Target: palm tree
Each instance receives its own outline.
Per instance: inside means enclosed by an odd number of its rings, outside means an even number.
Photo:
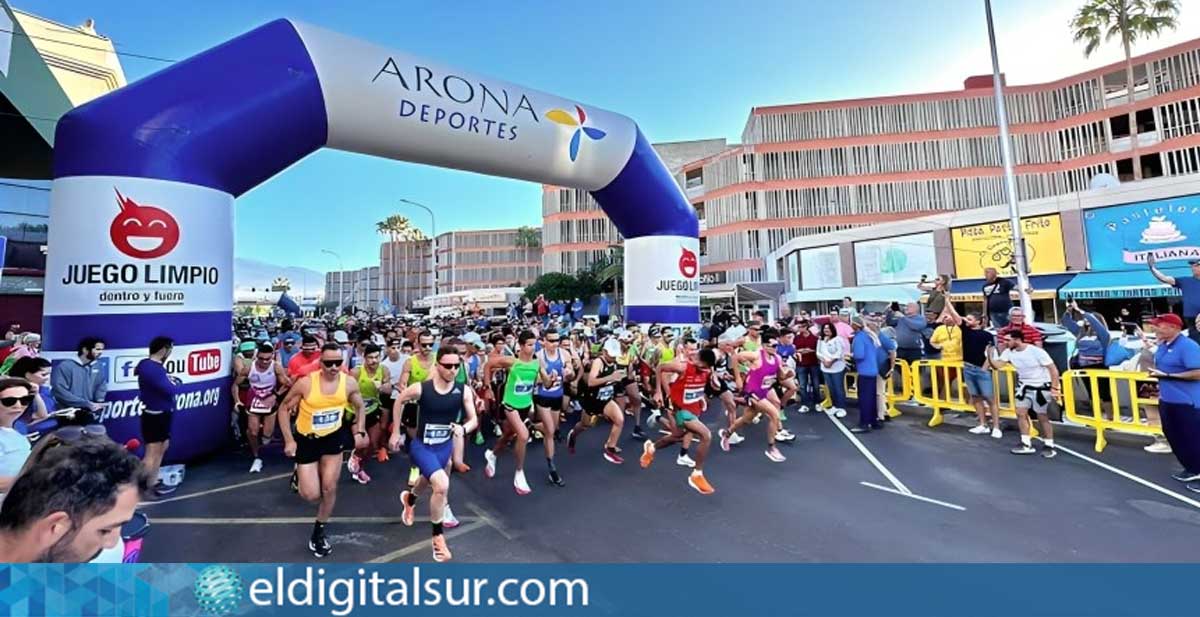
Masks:
[[[602,287],[610,281],[614,282],[614,305],[620,305],[621,285],[624,273],[624,263],[623,246],[615,244],[609,246],[609,255],[593,264],[594,276],[598,285]]]
[[[540,233],[535,229],[529,226],[522,226],[517,229],[514,246],[523,249],[523,262],[528,262],[528,257],[529,249],[540,247]]]
[[[1133,43],[1140,39],[1150,38],[1177,27],[1177,18],[1179,10],[1179,0],[1087,0],[1078,10],[1070,25],[1074,41],[1085,43],[1084,53],[1087,58],[1103,43],[1120,36],[1123,47],[1126,67],[1126,86],[1130,108],[1128,118],[1131,140],[1131,152],[1135,180],[1141,179],[1141,167],[1138,152],[1138,135],[1134,102],[1134,78],[1131,50]]]
[[[407,217],[400,215],[390,215],[382,221],[376,223],[376,231],[381,234],[386,234],[389,239],[389,261],[390,287],[394,295],[396,305],[407,308],[409,303],[408,274],[408,244],[405,245],[404,301],[399,300],[394,253],[395,244],[400,241],[424,239],[424,234],[418,229],[413,226]]]

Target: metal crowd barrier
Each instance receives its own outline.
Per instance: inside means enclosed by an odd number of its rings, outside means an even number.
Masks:
[[[912,399],[917,403],[930,407],[934,413],[927,425],[934,428],[944,422],[943,410],[956,411],[974,414],[976,408],[971,404],[962,375],[962,362],[954,362],[943,360],[920,360],[913,362],[910,370]],[[1014,404],[1016,375],[1015,370],[1009,365],[1003,369],[991,371],[994,391],[993,401],[1001,417],[1017,418]],[[929,387],[929,393],[925,391],[926,382]]]
[[[896,406],[896,401],[908,401],[912,396],[912,380],[910,374],[910,366],[905,360],[896,359],[892,377],[885,381],[887,409],[889,417],[896,417],[902,414]],[[846,397],[857,399],[857,372],[846,371],[844,375]],[[832,401],[827,388],[823,384],[821,387],[825,397],[820,404],[824,407],[830,407]]]
[[[1095,452],[1102,452],[1107,445],[1106,430],[1154,436],[1163,436],[1160,422],[1151,422],[1150,414],[1157,420],[1158,398],[1142,396],[1140,385],[1158,383],[1156,379],[1145,373],[1099,369],[1073,369],[1065,372],[1062,377],[1065,417],[1073,422],[1091,427],[1096,431]],[[1076,395],[1077,381],[1083,384],[1082,392],[1087,394],[1086,401],[1089,413],[1082,411],[1083,402]],[[1122,415],[1125,410],[1129,410],[1129,415]],[[1104,408],[1108,407],[1107,418]],[[1103,401],[1106,394],[1109,401]]]

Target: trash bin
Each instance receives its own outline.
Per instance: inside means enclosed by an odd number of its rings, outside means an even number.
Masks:
[[[1034,323],[1043,338],[1043,347],[1053,360],[1060,373],[1065,372],[1069,367],[1069,358],[1075,342],[1075,337],[1066,329],[1056,324],[1042,323]]]

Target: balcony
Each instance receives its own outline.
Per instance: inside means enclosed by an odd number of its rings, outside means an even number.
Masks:
[[[1127,135],[1126,136],[1112,139],[1109,149],[1111,153],[1117,153],[1130,151],[1132,147],[1132,137]],[[1158,131],[1154,130],[1145,132],[1139,134],[1137,144],[1139,148],[1144,148],[1159,143],[1161,139]]]

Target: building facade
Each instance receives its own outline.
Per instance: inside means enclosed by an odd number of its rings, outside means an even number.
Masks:
[[[325,277],[324,296],[328,301],[337,302],[344,306],[351,306],[364,310],[377,310],[381,301],[385,296],[380,274],[381,266],[371,266],[355,270],[328,272]]]
[[[859,226],[1006,203],[991,77],[970,77],[958,91],[752,108],[739,146],[683,166],[679,179],[703,220],[701,269],[707,291],[728,290],[733,284],[766,280],[762,257],[796,238],[819,236]],[[1020,200],[1032,200],[1084,190],[1101,173],[1125,180],[1200,173],[1200,43],[1199,39],[1133,58],[1135,103],[1129,104],[1124,63],[1110,65],[1048,83],[1005,87]],[[1132,110],[1137,118],[1132,131],[1127,117]]]
[[[380,265],[379,269],[380,285],[383,297],[387,298],[392,307],[402,311],[411,310],[414,302],[434,292],[433,240],[427,238],[422,240],[410,240],[382,243],[380,247]]]
[[[436,238],[437,256],[437,283],[435,293],[446,293],[477,289],[516,287],[525,287],[533,283],[542,271],[541,230],[532,230],[537,237],[528,239],[531,246],[518,246],[521,233],[518,228],[485,230],[457,231],[441,234]]]

